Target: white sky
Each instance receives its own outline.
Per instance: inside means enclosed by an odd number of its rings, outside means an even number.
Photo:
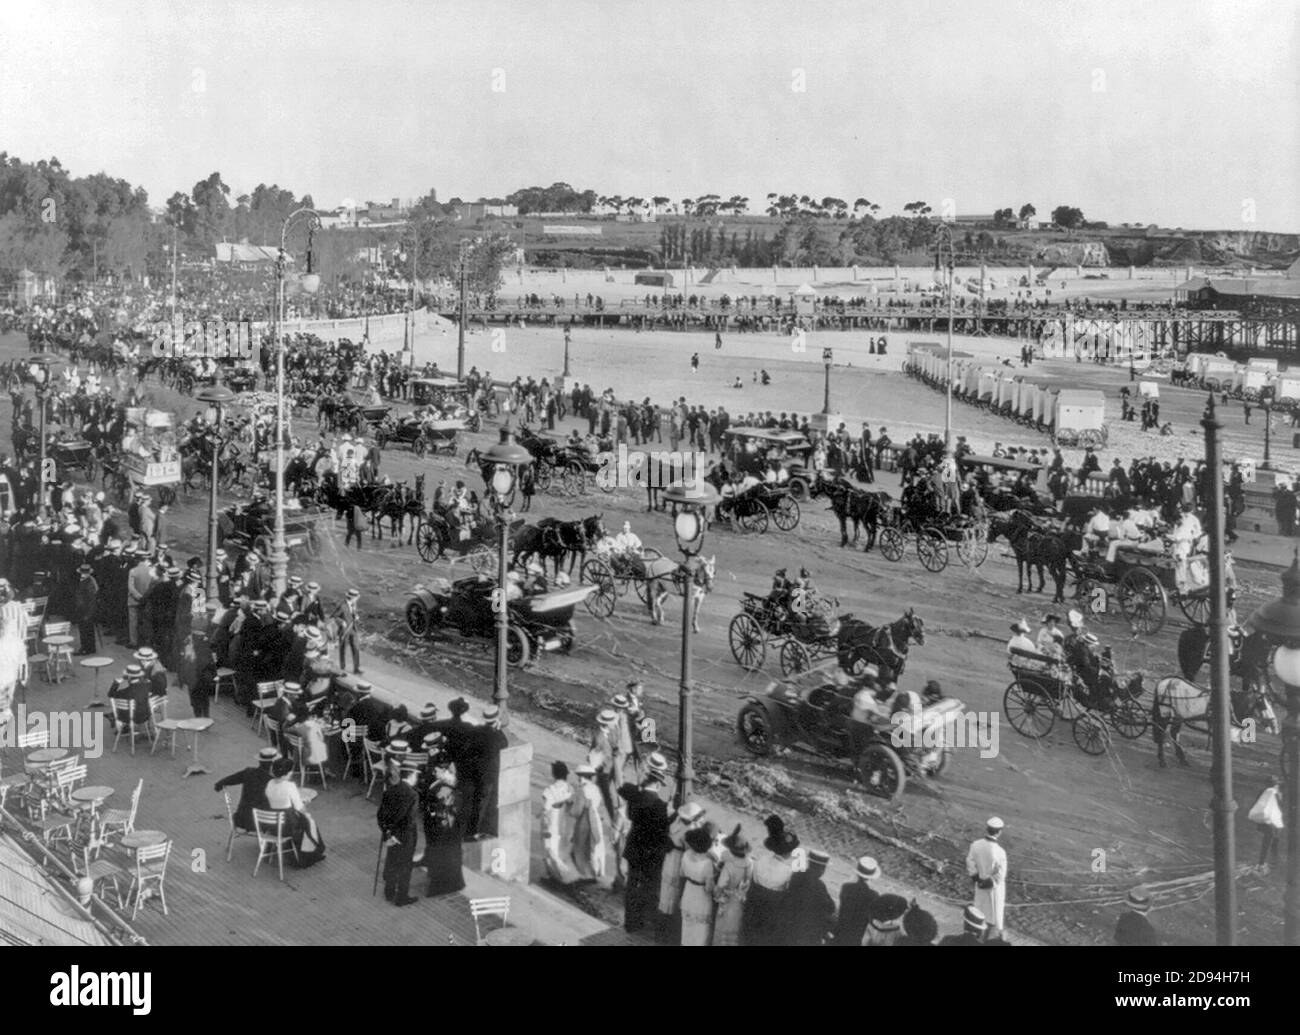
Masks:
[[[792,3],[787,0],[565,0],[378,0],[244,0],[47,0],[0,6],[0,148],[29,160],[55,155],[77,175],[102,170],[145,185],[155,206],[217,168],[237,196],[263,181],[310,193],[318,204],[414,197],[435,186],[441,199],[501,195],[522,186],[564,181],[605,194],[686,196],[743,194],[758,211],[769,191],[870,198],[891,213],[913,198],[971,214],[1032,201],[1043,218],[1058,203],[1077,205],[1089,218],[1205,228],[1300,232],[1300,5],[1293,0],[1066,0],[865,0]],[[494,69],[504,74],[504,91],[493,91]],[[791,90],[802,68],[807,89]]]

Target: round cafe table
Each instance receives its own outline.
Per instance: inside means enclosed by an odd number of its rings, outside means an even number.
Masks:
[[[78,811],[88,819],[93,833],[98,816],[98,811],[103,802],[115,792],[113,787],[96,785],[79,788],[70,794],[70,798],[78,807]]]
[[[51,671],[51,681],[56,683],[70,675],[70,671],[65,671],[65,663],[70,657],[69,649],[75,640],[71,635],[63,634],[58,634],[45,637],[43,641],[45,645]]]
[[[211,771],[201,764],[199,758],[199,743],[200,735],[214,724],[214,720],[209,717],[182,719],[176,722],[177,729],[192,733],[192,741],[193,759],[182,778],[193,775],[206,774]]]
[[[61,748],[42,748],[31,752],[26,758],[27,763],[34,766],[43,766],[66,757],[69,753],[67,749]]]
[[[84,668],[92,669],[94,676],[94,687],[89,708],[102,708],[106,706],[105,702],[101,699],[99,691],[99,673],[101,669],[113,664],[113,659],[101,656],[94,656],[80,660],[79,664]]]
[[[121,837],[118,842],[122,847],[131,851],[164,843],[168,838],[163,832],[152,830],[136,830]]]
[[[525,946],[532,945],[535,939],[531,933],[515,927],[503,927],[487,933],[483,939],[485,944],[491,946]]]

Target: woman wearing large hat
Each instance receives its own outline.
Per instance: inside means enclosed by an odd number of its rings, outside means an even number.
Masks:
[[[569,806],[569,813],[572,820],[571,858],[580,882],[594,883],[604,875],[606,866],[606,846],[604,825],[601,815],[601,795],[595,781],[596,771],[594,767],[584,763],[575,769],[580,783]]]
[[[716,869],[710,850],[713,846],[714,838],[712,826],[705,824],[688,829],[684,835],[685,847],[682,864],[683,891],[680,906],[682,925],[680,944],[684,946],[704,946],[710,944],[713,922]]]
[[[786,828],[784,822],[779,816],[771,815],[764,821],[769,834],[764,843],[765,853],[755,860],[754,876],[744,910],[741,939],[743,945],[778,945],[782,943],[779,928],[783,912],[782,908],[793,872],[792,855],[799,845],[799,838]]]
[[[715,899],[718,904],[711,945],[739,945],[746,900],[753,882],[754,866],[749,843],[738,823],[731,834],[723,840],[724,851],[715,887]]]

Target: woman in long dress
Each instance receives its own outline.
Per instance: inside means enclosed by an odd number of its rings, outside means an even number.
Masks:
[[[28,615],[22,604],[15,600],[12,588],[7,580],[0,578],[0,731],[10,722],[12,702],[15,688],[19,682],[27,682],[27,657],[26,642]]]
[[[291,864],[301,868],[307,868],[322,860],[325,855],[325,846],[315,820],[307,813],[298,788],[290,777],[293,770],[293,764],[287,759],[281,758],[272,765],[272,779],[267,783],[266,794],[269,807],[273,810],[284,812],[284,833],[292,839],[297,852],[296,861],[290,856]]]
[[[552,764],[553,782],[542,792],[542,819],[544,862],[547,874],[551,879],[562,884],[572,883],[576,878],[572,868],[564,858],[566,815],[574,797],[574,788],[568,780],[569,771],[565,763],[557,761]]]
[[[460,805],[451,774],[445,770],[435,770],[435,781],[426,798],[424,819],[425,843],[424,860],[428,876],[426,895],[430,897],[457,892],[465,887],[462,866],[462,841],[460,819]]]
[[[783,820],[772,814],[765,822],[770,834],[763,844],[767,853],[755,860],[753,880],[748,895],[742,921],[742,945],[779,945],[782,909],[793,871],[792,855],[799,843],[797,836],[785,829]]]
[[[740,936],[746,900],[753,880],[754,862],[750,855],[749,844],[738,823],[735,829],[723,842],[725,849],[716,883],[714,895],[717,906],[712,945],[736,946],[740,944]]]
[[[683,891],[680,906],[682,921],[680,944],[684,946],[709,946],[713,919],[716,872],[714,859],[710,853],[714,839],[712,830],[707,826],[697,826],[687,831],[684,837],[686,848],[682,862]]]
[[[581,782],[568,809],[573,822],[570,856],[580,881],[594,882],[604,875],[606,864],[606,848],[604,826],[600,812],[602,802],[599,790],[595,783],[595,768],[585,764],[578,767],[576,771]]]

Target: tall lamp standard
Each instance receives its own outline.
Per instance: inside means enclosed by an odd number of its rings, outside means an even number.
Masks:
[[[468,243],[467,239],[462,238],[459,243],[459,309],[458,332],[457,371],[457,380],[463,380],[465,376],[465,334],[467,315],[467,261]]]
[[[1264,470],[1271,470],[1271,423],[1272,401],[1266,394],[1261,401],[1261,407],[1264,417],[1265,436],[1263,461],[1260,466]]]
[[[1283,596],[1261,607],[1249,618],[1248,625],[1277,645],[1271,663],[1274,675],[1285,685],[1287,716],[1283,723],[1283,765],[1286,784],[1283,792],[1287,843],[1287,873],[1284,914],[1284,941],[1287,946],[1300,945],[1300,810],[1300,550],[1298,550],[1289,569],[1282,576]]]
[[[935,272],[946,269],[947,275],[948,316],[947,327],[947,376],[944,437],[945,447],[951,448],[952,428],[953,329],[954,317],[954,288],[955,254],[951,226],[941,221],[936,227],[935,248]]]
[[[38,411],[39,461],[37,474],[38,478],[38,505],[45,505],[47,485],[51,479],[47,478],[46,413],[54,368],[59,361],[48,354],[42,353],[34,356],[28,361],[28,370],[33,382]]]
[[[285,538],[284,511],[285,377],[284,363],[285,345],[283,334],[287,255],[287,235],[290,224],[300,215],[308,216],[308,247],[306,271],[298,280],[303,292],[313,296],[320,287],[320,276],[312,272],[312,241],[321,224],[319,213],[308,207],[302,207],[291,213],[282,224],[281,241],[276,263],[277,276],[276,375],[276,486],[274,531],[270,558],[274,591],[277,597],[283,595],[287,586],[288,557]]]
[[[236,394],[223,385],[214,385],[199,392],[195,399],[211,409],[212,442],[208,526],[208,542],[206,560],[206,593],[209,601],[218,599],[218,578],[216,570],[216,553],[218,546],[218,500],[219,456],[221,448],[221,423],[224,407],[234,400]]]
[[[510,518],[519,469],[534,462],[528,450],[514,442],[513,429],[509,417],[500,429],[500,440],[482,455],[482,461],[493,466],[488,488],[498,527],[497,587],[493,601],[496,618],[497,645],[493,702],[500,710],[500,724],[503,729],[508,725],[508,607],[507,588]]]
[[[691,649],[694,582],[707,527],[705,516],[706,508],[715,505],[719,498],[717,491],[699,476],[687,482],[676,483],[664,490],[664,498],[672,506],[674,515],[674,533],[678,547],[684,556],[682,565],[683,601],[681,665],[679,689],[679,752],[677,772],[677,788],[673,803],[678,807],[690,800],[693,788],[693,726]]]

